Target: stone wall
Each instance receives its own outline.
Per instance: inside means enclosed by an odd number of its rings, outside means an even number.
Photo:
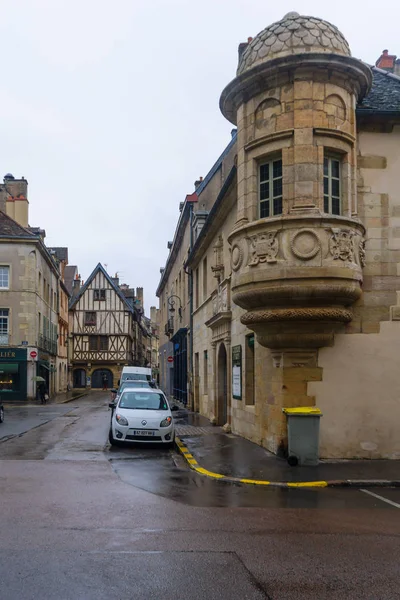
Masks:
[[[319,364],[323,370],[323,381],[308,383],[308,392],[316,396],[316,403],[323,413],[320,423],[320,457],[325,458],[400,458],[400,438],[399,434],[400,412],[400,383],[398,362],[400,333],[400,322],[383,322],[379,333],[367,335],[363,334],[345,335],[336,336],[334,347],[321,349],[319,353]]]

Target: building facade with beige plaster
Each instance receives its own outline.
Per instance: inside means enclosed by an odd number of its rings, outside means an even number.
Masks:
[[[372,67],[352,57],[347,41],[335,26],[320,19],[291,13],[239,47],[238,73],[221,94],[220,105],[223,115],[237,127],[237,135],[222,157],[220,166],[207,183],[210,196],[201,207],[205,214],[197,237],[194,232],[196,218],[192,218],[192,242],[188,254],[189,225],[184,247],[172,249],[158,291],[171,294],[178,256],[188,256],[183,261],[193,283],[192,312],[186,317],[193,329],[192,359],[188,364],[192,379],[193,407],[219,424],[281,455],[287,454],[287,425],[283,407],[317,406],[322,412],[319,455],[326,458],[400,458],[400,439],[397,433],[400,422],[399,384],[396,377],[398,340],[400,333],[400,197],[398,189],[400,134],[400,78],[388,70]],[[202,203],[203,190],[197,196],[196,211]]]

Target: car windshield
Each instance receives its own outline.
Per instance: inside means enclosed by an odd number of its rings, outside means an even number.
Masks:
[[[143,374],[137,373],[130,373],[122,376],[122,380],[125,381],[150,381],[152,376]]]
[[[168,410],[168,405],[164,396],[160,393],[148,393],[140,391],[124,391],[121,397],[119,404],[120,408],[130,409],[153,410]]]

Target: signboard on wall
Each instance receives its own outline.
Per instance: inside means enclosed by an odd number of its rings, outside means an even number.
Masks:
[[[232,347],[232,395],[234,399],[242,399],[242,349],[241,345]]]

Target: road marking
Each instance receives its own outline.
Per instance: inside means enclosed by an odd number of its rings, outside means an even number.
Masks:
[[[400,509],[400,504],[392,501],[386,498],[375,493],[365,489],[361,489],[360,491],[370,495],[382,501],[395,507]]]

